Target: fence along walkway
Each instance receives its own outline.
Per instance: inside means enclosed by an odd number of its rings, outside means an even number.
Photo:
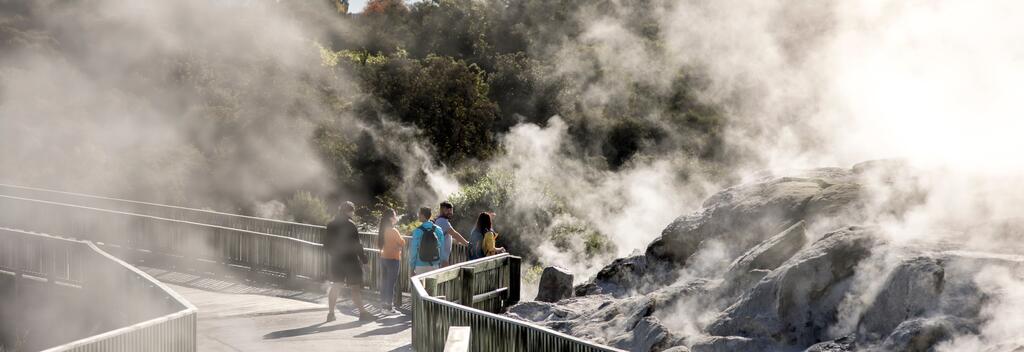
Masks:
[[[413,348],[418,351],[442,351],[449,328],[453,326],[467,326],[471,329],[470,351],[567,351],[572,352],[621,351],[614,348],[586,341],[542,327],[497,314],[519,301],[519,278],[520,258],[505,253],[455,265],[416,276],[411,279],[413,284],[412,300],[413,310]]]
[[[93,195],[6,184],[0,183],[0,194],[31,199],[112,210],[135,214],[155,216],[160,218],[185,221],[264,233],[296,238],[312,242],[321,243],[326,228],[322,226],[233,214],[207,210],[99,196]],[[377,248],[375,238],[364,238],[364,247]]]
[[[142,210],[153,213],[162,212],[171,218],[0,194],[0,223],[28,219],[34,214],[61,214],[71,220],[88,219],[58,233],[81,234],[98,234],[95,230],[84,230],[101,222],[109,226],[119,226],[136,236],[113,246],[184,260],[190,260],[210,264],[242,267],[254,273],[263,273],[292,281],[297,280],[319,284],[326,279],[327,262],[320,243],[291,237],[306,230],[287,229],[288,226],[323,229],[323,227],[185,208],[6,185],[0,185],[0,191],[34,192],[52,197],[69,197],[80,204],[91,202],[112,202],[123,208],[136,203],[143,203]],[[505,254],[465,263],[466,247],[455,245],[451,262],[460,264],[409,279],[408,265],[403,253],[399,285],[413,297],[414,320],[413,343],[419,351],[441,350],[449,325],[472,326],[472,350],[525,351],[548,350],[583,351],[619,351],[610,347],[594,344],[551,330],[496,314],[519,300],[519,259]],[[368,284],[374,289],[379,276],[379,251],[375,234],[363,233],[361,239],[369,257],[372,274]],[[275,233],[264,233],[235,227],[259,226]],[[265,223],[273,223],[284,227],[270,226]]]
[[[106,253],[91,243],[8,229],[0,227],[0,275],[10,275],[14,277],[15,294],[19,295],[29,287],[45,286],[46,290],[67,290],[69,300],[48,301],[43,307],[20,307],[30,312],[47,311],[65,313],[52,315],[52,319],[59,319],[60,328],[56,328],[57,321],[45,321],[34,328],[43,329],[46,336],[68,342],[60,345],[32,346],[53,351],[196,351],[196,308],[173,291],[139,270]],[[28,315],[14,315],[23,317],[19,323],[30,324]]]

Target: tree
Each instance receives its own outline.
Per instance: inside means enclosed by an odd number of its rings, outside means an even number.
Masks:
[[[386,16],[404,15],[408,13],[409,9],[406,5],[403,0],[369,0],[363,10],[363,14],[369,16],[381,15]]]
[[[364,54],[349,55],[346,65],[360,77],[362,85],[372,94],[358,104],[355,110],[371,124],[385,116],[393,116],[402,122],[414,125],[422,131],[422,140],[436,148],[436,154],[440,161],[452,164],[469,159],[487,159],[497,150],[493,130],[498,110],[497,105],[488,98],[489,87],[483,71],[474,65],[448,57],[432,56],[419,60],[406,57],[401,53],[378,61],[378,56]]]

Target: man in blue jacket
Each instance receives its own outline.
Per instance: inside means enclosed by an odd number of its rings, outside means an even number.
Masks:
[[[409,252],[413,260],[410,261],[412,272],[417,275],[437,269],[441,263],[442,243],[444,235],[440,227],[436,226],[430,219],[432,214],[431,208],[425,207],[420,209],[418,216],[422,223],[418,228],[413,231],[412,239]]]

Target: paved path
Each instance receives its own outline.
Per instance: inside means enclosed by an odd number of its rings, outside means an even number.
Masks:
[[[351,301],[346,301],[338,303],[344,312],[337,315],[338,320],[330,323],[324,323],[326,315],[326,300],[321,294],[255,287],[185,274],[146,268],[147,272],[164,282],[198,307],[198,346],[200,351],[411,351],[410,320],[407,315],[382,316],[371,322],[360,322],[356,316],[347,312],[352,310]]]

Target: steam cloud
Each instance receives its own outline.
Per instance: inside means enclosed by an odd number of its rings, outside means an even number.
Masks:
[[[646,246],[674,217],[692,210],[712,191],[758,170],[853,164],[868,159],[899,157],[925,171],[915,186],[927,190],[928,200],[899,219],[878,219],[901,241],[928,239],[937,228],[972,232],[974,249],[1018,248],[1020,238],[975,227],[1014,217],[1024,203],[1020,182],[1024,160],[1015,154],[1024,149],[1024,110],[1015,93],[1024,76],[1024,34],[1016,20],[1024,16],[1024,5],[1011,1],[967,2],[874,0],[848,3],[720,0],[716,1],[650,1],[662,48],[643,47],[629,28],[634,16],[630,2],[616,1],[602,12],[588,10],[576,14],[586,26],[583,37],[536,49],[562,62],[555,75],[580,88],[584,109],[596,109],[624,95],[630,83],[642,82],[665,90],[676,73],[696,70],[708,78],[699,98],[721,107],[729,118],[724,138],[732,169],[722,178],[708,179],[703,165],[682,153],[666,153],[659,158],[634,160],[618,171],[595,167],[572,150],[589,146],[569,139],[563,117],[553,117],[543,126],[520,124],[502,138],[505,151],[490,167],[515,173],[517,218],[528,216],[531,207],[547,202],[546,193],[568,200],[567,208],[616,242],[619,257]],[[291,81],[324,76],[324,86],[340,90],[359,90],[338,72],[324,73],[309,45],[321,35],[316,28],[267,4],[197,1],[143,2],[109,1],[31,5],[32,11],[49,11],[42,26],[57,34],[62,49],[75,55],[55,55],[49,47],[0,51],[0,113],[0,180],[175,203],[174,194],[221,192],[261,201],[286,188],[332,192],[327,173],[308,143],[314,123],[325,110],[322,103],[291,94]],[[248,121],[242,130],[219,129],[220,122],[200,119],[198,87],[140,78],[212,74],[171,61],[214,52],[270,70],[217,68],[218,75],[203,78],[213,86],[260,86],[259,95],[222,95],[224,109],[240,109]],[[977,281],[1001,298],[984,311],[990,316],[980,336],[964,337],[948,343],[949,351],[1016,338],[1016,307],[1024,284],[1015,274],[979,268]],[[423,192],[422,199],[441,199],[460,187],[447,170],[432,168],[424,148],[407,142],[414,131],[396,124],[369,131],[384,148],[409,157],[401,162],[406,175],[428,171],[429,190],[407,185],[406,193]],[[563,256],[549,244],[542,244],[540,262],[572,267],[582,279],[608,258],[586,263]],[[861,297],[850,297],[849,310],[871,297],[872,287],[864,287]],[[869,261],[876,274],[891,269],[884,257]],[[681,131],[669,137],[681,141],[695,137]],[[694,331],[693,322],[679,322],[679,330]],[[337,124],[358,124],[342,115]],[[664,124],[656,112],[645,119]],[[688,308],[697,318],[707,313]]]
[[[1007,0],[975,5],[952,1],[904,2],[881,0],[855,3],[708,1],[652,2],[664,51],[636,46],[628,27],[630,4],[620,3],[604,13],[580,13],[589,25],[582,40],[598,49],[583,52],[574,41],[552,50],[564,64],[560,72],[588,83],[591,60],[580,56],[596,54],[602,76],[585,94],[595,106],[624,91],[630,81],[659,82],[671,73],[696,68],[710,78],[701,98],[723,107],[729,116],[726,144],[738,156],[731,174],[741,178],[759,169],[780,170],[831,165],[847,166],[868,159],[900,158],[921,171],[912,183],[896,185],[897,190],[924,190],[927,199],[900,217],[871,219],[884,225],[895,243],[966,236],[968,249],[1020,253],[1020,231],[993,230],[988,226],[1015,218],[1024,201],[1019,187],[1024,165],[1014,153],[1024,149],[1022,107],[1014,93],[1024,74],[1024,33],[1014,21],[1024,12],[1024,6]],[[561,152],[562,124],[555,118],[544,128],[520,125],[506,139],[506,166],[521,173],[520,188],[562,181],[559,191],[576,196],[578,211],[621,245],[619,255],[641,248],[673,218],[685,212],[710,190],[729,181],[679,180],[682,161],[672,156],[637,162],[618,172],[598,172]],[[984,344],[1014,340],[1015,309],[995,309],[1015,300],[1024,287],[1019,275],[978,267],[978,283],[1003,297],[987,309],[988,323],[981,336],[964,337],[949,344],[951,350],[976,350]],[[885,277],[895,264],[882,255],[868,259],[859,274],[863,279]],[[870,301],[878,289],[866,281],[844,305],[849,318]],[[675,329],[692,332],[709,318],[705,307],[680,307],[681,315],[695,317],[693,321],[675,321]],[[886,191],[894,186],[879,179],[874,207],[891,206]],[[547,261],[573,267],[552,253]],[[722,260],[711,253],[708,262]]]
[[[326,88],[349,90],[347,79],[322,72],[314,45],[318,35],[305,19],[289,15],[280,4],[195,1],[148,3],[110,0],[86,3],[49,1],[2,5],[9,7],[8,23],[28,37],[47,35],[53,39],[36,45],[16,45],[0,54],[5,69],[0,75],[0,136],[5,146],[0,153],[0,178],[8,182],[171,203],[213,204],[230,209],[244,204],[217,204],[225,199],[262,200],[276,196],[282,190],[304,188],[326,193],[332,191],[324,169],[309,143],[314,123],[325,116],[324,104],[298,92],[300,80],[315,79]]]

